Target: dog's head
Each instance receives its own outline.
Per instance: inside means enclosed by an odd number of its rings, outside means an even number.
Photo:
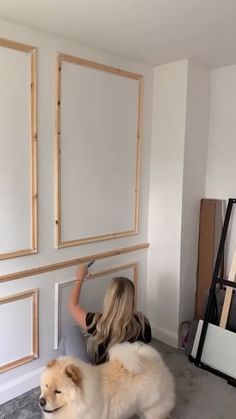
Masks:
[[[82,379],[81,372],[78,366],[73,361],[73,359],[65,358],[50,361],[41,376],[41,394],[39,400],[40,406],[45,413],[52,414],[64,408],[77,397],[81,391]]]

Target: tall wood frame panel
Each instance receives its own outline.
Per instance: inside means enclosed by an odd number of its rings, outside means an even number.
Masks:
[[[135,73],[130,72],[95,62],[62,53],[58,53],[56,58],[55,91],[55,106],[56,110],[55,115],[55,209],[56,207],[55,222],[56,233],[55,242],[56,248],[60,248],[74,246],[94,242],[118,238],[133,235],[138,233],[139,221],[140,180],[141,145],[142,133],[143,92],[143,76]],[[138,84],[137,123],[136,134],[136,159],[134,201],[135,202],[133,210],[133,226],[130,230],[115,232],[70,240],[62,240],[62,217],[61,194],[61,111],[62,95],[61,91],[63,62],[75,64],[101,71],[114,74],[118,76],[136,80]]]
[[[2,373],[31,361],[38,358],[39,354],[39,328],[38,305],[38,301],[39,289],[33,289],[26,291],[20,293],[0,298],[0,305],[15,302],[15,301],[30,298],[32,299],[32,330],[31,332],[32,336],[31,347],[31,353],[25,356],[15,360],[9,362],[5,364],[0,366],[0,373]]]
[[[30,77],[30,113],[29,117],[30,121],[29,135],[30,147],[30,202],[31,206],[30,215],[31,237],[31,246],[30,248],[0,253],[0,260],[19,257],[37,253],[38,240],[37,237],[37,203],[38,199],[37,190],[37,49],[32,46],[16,42],[8,39],[0,38],[0,47],[4,47],[25,53],[29,55]]]

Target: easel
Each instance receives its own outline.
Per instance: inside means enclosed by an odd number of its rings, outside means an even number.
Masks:
[[[205,314],[203,321],[199,321],[192,352],[188,359],[200,368],[211,372],[226,379],[229,384],[236,386],[236,367],[231,363],[235,364],[236,334],[227,330],[226,327],[229,314],[231,301],[233,293],[233,289],[236,289],[236,284],[235,280],[236,272],[236,250],[235,250],[231,266],[228,280],[219,277],[220,268],[223,258],[224,247],[233,205],[236,204],[236,199],[230,198],[228,203],[217,255]],[[212,324],[213,313],[215,301],[215,294],[217,285],[227,286],[219,326]]]

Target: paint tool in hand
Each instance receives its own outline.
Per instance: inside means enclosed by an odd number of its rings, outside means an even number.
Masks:
[[[91,267],[95,262],[95,260],[90,261],[87,265],[87,268]]]

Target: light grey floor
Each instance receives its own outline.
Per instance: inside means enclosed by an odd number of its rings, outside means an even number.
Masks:
[[[202,370],[190,364],[185,355],[180,351],[175,350],[159,342],[152,343],[162,354],[167,364],[175,376],[177,397],[176,406],[172,414],[171,419],[232,419],[236,418],[236,388],[229,386],[226,381]],[[38,400],[39,390],[36,389],[4,405],[0,406],[0,419],[37,419],[41,418],[40,412],[38,406]]]

